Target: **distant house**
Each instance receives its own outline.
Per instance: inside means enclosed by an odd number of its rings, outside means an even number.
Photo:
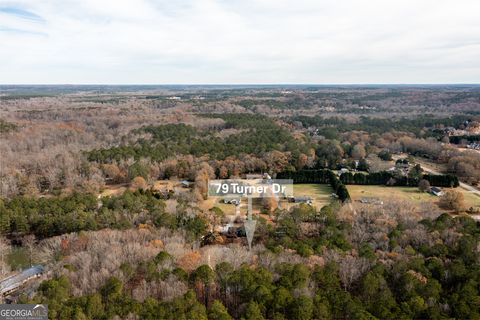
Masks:
[[[255,180],[257,179],[270,180],[272,179],[270,175],[268,173],[264,173],[262,174],[259,173],[255,174],[246,174],[246,178],[249,179]]]
[[[307,129],[307,133],[308,132],[310,136],[318,136],[319,134],[319,129],[314,127],[310,127]]]
[[[221,225],[220,232],[221,234],[225,234],[228,233],[229,229],[234,226],[232,225],[234,224],[229,223],[227,224],[226,224],[222,226]]]
[[[466,146],[469,149],[480,150],[480,143],[477,143],[473,142],[475,143],[471,143]]]
[[[431,187],[430,189],[430,193],[436,196],[443,196],[444,194],[444,192],[440,189],[442,188],[436,187]]]
[[[360,202],[366,204],[374,204],[383,205],[383,201],[379,200],[381,199],[370,197],[364,197],[360,199]]]
[[[290,197],[288,198],[288,202],[295,203],[305,203],[311,205],[312,205],[312,198],[308,196],[300,196],[296,197]]]
[[[224,201],[224,203],[229,204],[239,205],[241,203],[241,199],[239,198],[225,198]]]
[[[454,133],[456,129],[453,127],[447,127],[445,128],[444,129],[444,133],[448,134],[449,136],[454,134]]]
[[[190,187],[191,184],[192,183],[186,180],[182,180],[184,181],[181,181],[181,186],[186,188]]]

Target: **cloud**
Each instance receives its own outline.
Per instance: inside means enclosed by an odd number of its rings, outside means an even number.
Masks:
[[[40,22],[44,22],[44,19],[38,15],[34,13],[28,11],[17,7],[0,7],[0,13],[11,15],[17,17],[21,19],[25,19],[31,21]]]
[[[0,7],[0,59],[8,62],[0,64],[0,83],[258,83],[426,83],[479,82],[480,68],[479,18],[480,3],[473,0],[389,0],[347,0],[341,1],[311,0],[134,0],[49,0],[37,1],[19,0]]]

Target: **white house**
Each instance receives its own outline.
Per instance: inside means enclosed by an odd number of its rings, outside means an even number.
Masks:
[[[430,190],[431,193],[436,196],[440,196],[439,197],[444,195],[444,192],[438,187],[431,187]]]

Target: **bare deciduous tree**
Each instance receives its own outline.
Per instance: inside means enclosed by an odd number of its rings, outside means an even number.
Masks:
[[[447,190],[440,200],[440,205],[444,208],[449,210],[453,210],[458,213],[464,210],[465,210],[465,203],[463,194],[461,192],[454,190]]]
[[[22,244],[28,251],[29,257],[29,261],[31,267],[33,264],[33,260],[34,248],[36,239],[34,235],[27,235],[22,238]]]
[[[10,244],[5,237],[0,237],[0,269],[1,275],[3,275],[7,273],[9,269],[7,264],[6,262],[6,258],[11,249]]]

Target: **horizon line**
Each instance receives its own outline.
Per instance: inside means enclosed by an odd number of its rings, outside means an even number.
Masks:
[[[425,85],[430,86],[453,85],[472,85],[476,86],[480,85],[480,82],[474,83],[468,82],[432,83],[424,82],[414,83],[416,82],[408,83],[380,83],[374,82],[376,83],[237,83],[163,83],[0,83],[0,86],[368,86],[372,85],[387,86],[389,85],[394,86],[418,86]]]

